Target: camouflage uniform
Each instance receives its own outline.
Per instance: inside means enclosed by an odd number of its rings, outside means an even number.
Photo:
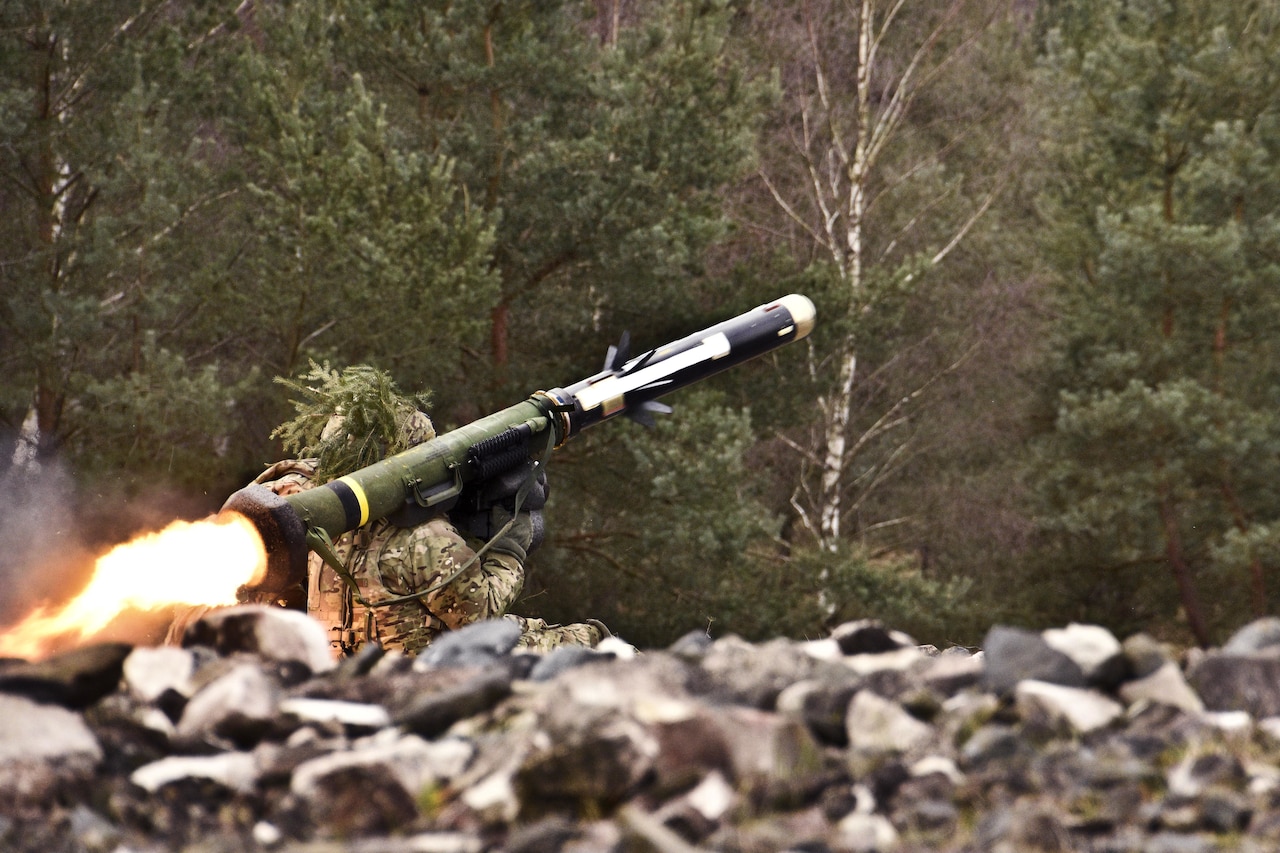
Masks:
[[[477,552],[445,517],[437,517],[415,527],[401,528],[381,519],[336,539],[333,551],[359,589],[359,598],[349,582],[313,552],[308,558],[307,607],[309,614],[331,628],[334,646],[349,655],[365,643],[375,639],[386,649],[397,649],[412,654],[428,645],[439,633],[485,619],[503,617],[523,589],[523,557],[493,549],[452,578]],[[521,648],[544,651],[568,643],[593,646],[610,633],[598,622],[562,626],[511,615],[522,626]],[[315,460],[286,460],[270,467],[254,481],[284,496],[313,486]],[[433,590],[418,598],[382,606],[365,607],[360,598],[372,605],[424,591]]]

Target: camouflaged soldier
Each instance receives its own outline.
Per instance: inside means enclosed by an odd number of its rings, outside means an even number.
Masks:
[[[313,553],[308,556],[307,612],[331,629],[334,646],[349,655],[370,641],[411,654],[428,645],[438,634],[484,619],[506,617],[522,624],[521,647],[543,651],[569,643],[593,646],[610,633],[598,622],[562,626],[506,614],[522,590],[525,560],[542,540],[541,511],[547,495],[545,474],[532,484],[517,514],[513,496],[525,477],[515,477],[490,486],[485,509],[468,513],[456,509],[451,517],[435,516],[413,527],[399,527],[383,518],[342,536],[333,543],[340,570]],[[343,415],[330,416],[319,439],[319,457],[278,462],[253,481],[283,496],[319,485],[354,463],[344,462],[335,470],[325,450],[376,446],[380,440],[367,431],[371,419]],[[398,452],[433,438],[435,431],[427,415],[395,396],[395,435],[380,438],[386,452]],[[367,428],[350,430],[353,420]]]

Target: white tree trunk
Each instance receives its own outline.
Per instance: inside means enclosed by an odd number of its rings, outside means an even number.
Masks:
[[[19,434],[16,440],[11,460],[13,470],[21,472],[35,472],[39,470],[38,454],[40,435],[37,412],[34,405],[28,412],[24,420]]]

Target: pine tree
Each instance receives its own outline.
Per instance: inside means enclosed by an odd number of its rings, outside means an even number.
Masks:
[[[173,334],[188,318],[179,278],[187,263],[191,221],[220,199],[220,189],[200,151],[202,73],[189,63],[188,41],[214,24],[209,18],[156,3],[34,1],[0,6],[0,206],[7,212],[0,224],[0,356],[8,380],[0,394],[0,419],[20,435],[11,460],[24,463],[93,445],[92,464],[136,464],[138,476],[193,466],[204,475],[218,452],[219,434],[210,422],[189,430],[191,410],[176,410],[195,385],[203,405],[215,410],[235,393],[213,372],[187,377]],[[138,423],[164,407],[166,399],[175,410],[139,430]],[[153,442],[182,449],[157,454]]]
[[[1062,549],[1069,580],[1053,585],[1055,603],[1129,628],[1172,623],[1175,606],[1193,638],[1204,645],[1244,611],[1266,611],[1274,593],[1265,587],[1266,567],[1275,565],[1280,529],[1278,379],[1275,363],[1280,276],[1280,100],[1277,96],[1280,19],[1273,3],[1220,4],[1201,0],[1112,0],[1106,3],[1062,4],[1048,39],[1040,89],[1053,175],[1044,208],[1051,224],[1047,251],[1059,274],[1059,314],[1046,404],[1052,424],[1038,444],[1045,527]]]

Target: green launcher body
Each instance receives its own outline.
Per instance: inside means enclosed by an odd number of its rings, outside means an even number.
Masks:
[[[817,316],[812,302],[803,295],[791,294],[703,330],[629,359],[626,340],[609,350],[603,371],[572,385],[534,393],[528,399],[315,488],[282,497],[261,485],[253,484],[232,494],[222,509],[242,514],[256,526],[263,540],[268,560],[266,575],[254,588],[268,592],[282,590],[305,581],[307,554],[316,540],[332,539],[382,517],[405,527],[420,523],[433,513],[446,511],[471,482],[482,482],[530,461],[545,464],[545,456],[584,429],[621,415],[649,424],[653,413],[671,411],[656,399],[808,335]]]

